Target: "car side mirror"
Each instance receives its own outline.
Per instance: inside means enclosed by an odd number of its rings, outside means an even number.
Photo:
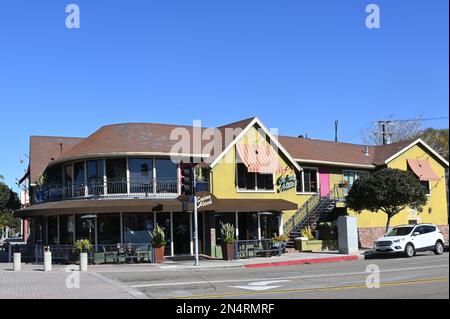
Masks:
[[[420,232],[415,232],[414,231],[413,236],[417,236],[420,235]]]

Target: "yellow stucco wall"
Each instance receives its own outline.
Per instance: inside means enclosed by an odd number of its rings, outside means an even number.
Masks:
[[[236,184],[236,149],[234,146],[215,166],[212,171],[212,191],[217,198],[250,199],[282,199],[296,203],[301,206],[309,197],[310,195],[304,194],[298,195],[295,188],[280,193],[276,192],[278,187],[275,186],[273,191],[246,191],[238,190]],[[255,143],[266,143],[256,128],[252,128],[238,143],[250,144]],[[284,168],[294,166],[283,156],[278,156],[279,165]],[[296,211],[284,211],[283,217],[284,221],[290,218]],[[274,177],[274,184],[281,175],[286,176],[286,174],[277,173]],[[294,170],[290,168],[285,171],[290,175],[296,174]]]
[[[447,205],[445,183],[445,167],[433,155],[422,146],[416,145],[387,164],[387,167],[407,170],[407,159],[423,159],[428,160],[433,170],[437,175],[442,177],[441,181],[435,182],[430,182],[431,194],[428,198],[428,202],[423,208],[422,212],[417,213],[408,208],[393,217],[391,221],[391,226],[404,224],[408,224],[409,219],[413,219],[417,216],[417,222],[422,223],[432,223],[438,225],[444,225],[448,224],[447,211]],[[385,227],[387,218],[383,212],[375,213],[365,212],[358,215],[358,227]],[[357,215],[353,212],[349,211],[349,215]],[[432,213],[428,212],[431,207]]]
[[[273,191],[242,191],[237,189],[236,180],[236,149],[234,146],[213,168],[211,177],[212,191],[217,198],[230,198],[237,199],[241,198],[250,199],[282,199],[297,203],[299,208],[311,195],[307,193],[303,194],[297,193],[295,188],[279,193],[277,191],[278,186],[275,186]],[[445,170],[443,164],[422,147],[416,145],[401,155],[390,162],[387,166],[391,168],[407,169],[407,158],[414,159],[427,159],[433,169],[438,175],[443,177],[441,181],[437,182],[431,182],[432,191],[428,203],[418,215],[419,217],[418,222],[424,222],[433,223],[439,225],[446,225],[448,222],[445,183]],[[356,215],[358,218],[358,227],[384,227],[387,219],[383,212],[375,213],[366,212],[359,214],[348,210],[348,215]],[[328,171],[330,175],[330,189],[343,180],[343,171],[347,170],[368,171],[363,169],[355,169],[331,166],[317,166],[309,164],[300,163],[300,167],[316,167],[322,170]],[[238,143],[251,144],[265,143],[266,142],[256,128],[252,128]],[[410,209],[406,209],[397,215],[391,220],[391,225],[407,224],[411,216]],[[278,161],[283,168],[292,167],[292,164],[283,156],[278,155]],[[295,212],[294,211],[283,211],[283,219],[285,223]],[[288,175],[296,174],[294,170],[290,168],[287,171]],[[282,174],[275,174],[274,179],[275,183]],[[431,206],[432,212],[428,213]]]

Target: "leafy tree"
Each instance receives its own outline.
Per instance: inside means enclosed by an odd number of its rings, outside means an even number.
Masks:
[[[6,185],[0,181],[0,229],[1,229],[7,226],[11,228],[17,228],[20,224],[20,219],[13,217],[13,211],[20,208],[20,201],[17,194],[11,189]]]
[[[418,136],[422,139],[442,156],[447,160],[449,160],[449,129],[439,129],[427,128],[419,133]]]
[[[368,176],[359,179],[355,181],[350,190],[347,197],[347,207],[359,213],[365,210],[375,213],[381,211],[387,214],[386,232],[389,229],[391,218],[403,210],[408,207],[414,208],[420,211],[423,205],[427,202],[426,191],[417,178],[412,172],[396,169],[384,168]]]
[[[409,121],[396,121],[391,114],[388,120],[392,120],[388,124],[387,122],[385,128],[391,143],[393,143],[420,138],[423,140],[447,160],[449,160],[449,128],[445,129],[423,128],[423,121],[421,116]],[[364,128],[362,131],[362,139],[365,144],[376,145],[382,145],[382,137],[380,133],[380,127],[371,125],[373,126]]]

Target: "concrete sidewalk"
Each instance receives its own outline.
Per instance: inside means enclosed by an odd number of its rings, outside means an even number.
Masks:
[[[198,266],[194,266],[194,260],[192,256],[188,256],[174,260],[166,259],[163,264],[123,264],[117,265],[113,264],[103,265],[93,265],[88,267],[90,272],[129,272],[152,271],[176,271],[191,270],[214,269],[243,268],[270,267],[295,265],[296,264],[335,262],[339,262],[347,260],[351,260],[364,259],[365,251],[361,251],[355,254],[348,255],[340,254],[336,251],[330,252],[314,252],[306,253],[294,252],[285,254],[281,256],[266,257],[262,257],[229,261],[221,260],[201,259]]]
[[[54,265],[52,272],[43,272],[43,265],[35,264],[22,264],[22,270],[17,272],[12,271],[12,264],[4,263],[0,263],[0,299],[146,299],[148,297],[136,289],[129,287],[95,272],[78,272],[67,271],[67,266],[60,266]],[[79,280],[75,279],[78,275]]]

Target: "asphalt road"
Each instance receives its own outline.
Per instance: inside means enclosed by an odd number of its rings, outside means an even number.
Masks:
[[[313,264],[277,267],[248,269],[244,268],[188,270],[170,270],[146,272],[127,272],[101,273],[104,275],[139,290],[151,298],[184,298],[188,299],[231,298],[257,299],[266,298],[300,299],[315,298],[380,298],[384,299],[403,298],[449,298],[449,254],[445,253],[440,256],[436,256],[432,253],[423,253],[411,258],[378,258],[370,260],[360,260],[335,263]],[[368,289],[367,282],[372,287]]]

